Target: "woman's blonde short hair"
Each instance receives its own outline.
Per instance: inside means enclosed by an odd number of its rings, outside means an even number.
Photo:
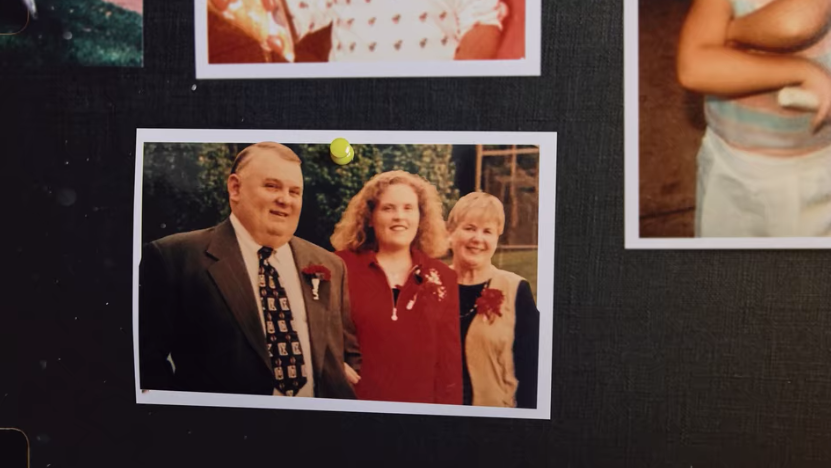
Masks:
[[[420,220],[417,232],[413,245],[430,257],[437,258],[446,254],[449,246],[446,227],[442,214],[442,203],[436,188],[424,178],[404,171],[396,170],[377,174],[365,184],[361,191],[352,198],[336,227],[330,240],[335,250],[348,250],[356,252],[377,250],[378,246],[373,230],[370,226],[371,217],[381,194],[389,185],[406,184],[413,188],[418,197]]]
[[[460,198],[451,210],[448,218],[447,225],[449,232],[453,232],[464,219],[474,219],[486,222],[494,221],[497,225],[499,235],[503,235],[505,219],[504,207],[501,201],[494,196],[483,192],[472,192]]]

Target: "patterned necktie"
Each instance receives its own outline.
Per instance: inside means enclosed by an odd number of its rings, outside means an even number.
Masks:
[[[258,278],[263,312],[265,319],[267,348],[273,367],[276,388],[286,396],[294,396],[307,383],[307,372],[304,357],[298,335],[294,328],[293,319],[284,283],[278,274],[277,270],[268,263],[268,259],[274,250],[263,246],[259,251],[259,273]]]

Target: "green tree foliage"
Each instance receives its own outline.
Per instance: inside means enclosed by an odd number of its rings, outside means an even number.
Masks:
[[[146,143],[144,149],[143,192],[143,220],[142,231],[144,240],[152,240],[173,233],[208,227],[229,215],[226,181],[237,145],[185,143]]]

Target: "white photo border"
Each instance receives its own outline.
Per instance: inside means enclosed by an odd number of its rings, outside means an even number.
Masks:
[[[265,79],[288,78],[374,78],[417,77],[530,76],[541,76],[541,35],[542,15],[541,0],[526,0],[525,43],[525,55],[524,59],[498,60],[430,61],[375,62],[301,63],[223,64],[210,64],[208,60],[208,51],[207,0],[194,0],[195,72],[197,80],[214,79]]]
[[[551,372],[553,344],[555,233],[557,134],[553,132],[445,132],[409,131],[262,130],[164,129],[140,129],[136,133],[136,159],[134,197],[134,207],[132,305],[135,390],[137,404],[151,404],[220,407],[330,411],[399,414],[456,416],[551,420]],[[344,138],[353,144],[500,144],[535,145],[539,147],[539,180],[552,182],[539,185],[537,307],[540,312],[540,324],[537,405],[537,409],[482,407],[456,405],[407,403],[311,398],[283,398],[266,395],[254,395],[161,391],[150,390],[144,393],[140,390],[138,352],[138,277],[141,258],[143,155],[145,143],[250,143],[260,141],[276,141],[286,144],[327,144],[336,138]]]
[[[712,238],[640,238],[640,231],[639,97],[639,0],[624,0],[624,90],[625,140],[625,248],[632,250],[709,250],[724,249],[728,250],[777,249],[824,249],[831,248],[831,239],[818,237],[787,237],[765,238],[758,237]]]

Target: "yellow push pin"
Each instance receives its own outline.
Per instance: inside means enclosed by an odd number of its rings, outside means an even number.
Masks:
[[[347,140],[343,138],[337,138],[330,144],[330,154],[332,159],[336,164],[343,165],[347,164],[353,160],[354,156],[354,150]]]

